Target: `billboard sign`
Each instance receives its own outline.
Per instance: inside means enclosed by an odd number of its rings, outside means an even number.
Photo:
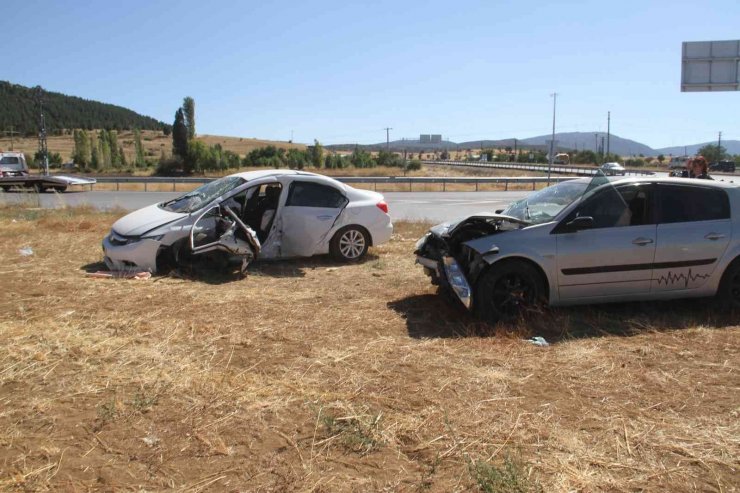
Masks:
[[[740,40],[733,40],[729,41],[715,41],[683,42],[682,51],[682,63],[681,92],[736,91],[740,90]]]

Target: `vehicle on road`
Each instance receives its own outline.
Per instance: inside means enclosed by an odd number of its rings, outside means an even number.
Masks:
[[[690,158],[689,156],[675,156],[670,159],[668,166],[668,170],[681,170],[686,169],[688,162]]]
[[[58,192],[65,192],[70,185],[93,185],[97,180],[83,177],[71,177],[55,175],[34,175],[30,174],[25,158],[24,154],[20,152],[0,152],[0,188],[5,192],[15,189],[33,190],[37,192],[53,191]]]
[[[626,169],[617,162],[608,162],[603,164],[600,168],[603,173],[608,176],[612,176],[619,175],[626,176]]]
[[[116,221],[103,241],[104,261],[111,270],[142,270],[154,272],[199,259],[206,259],[226,265],[240,265],[242,274],[250,262],[256,258],[265,259],[303,257],[329,253],[338,260],[347,262],[356,261],[364,257],[370,246],[382,244],[390,239],[393,228],[387,205],[380,193],[356,189],[327,177],[306,172],[287,170],[267,170],[233,174],[208,183],[175,199],[145,207]]]
[[[450,291],[469,309],[489,322],[516,316],[543,303],[553,306],[626,301],[716,296],[728,307],[740,309],[740,185],[696,179],[655,178],[627,178],[611,179],[601,176],[590,180],[586,178],[564,182],[537,192],[497,213],[482,213],[433,227],[416,245],[417,260],[434,283]]]
[[[717,162],[709,164],[709,171],[714,171],[727,172],[734,173],[736,169],[736,165],[734,161],[730,160],[722,160]]]

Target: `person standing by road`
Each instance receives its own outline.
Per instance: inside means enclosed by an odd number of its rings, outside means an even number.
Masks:
[[[700,155],[690,160],[687,164],[688,172],[688,177],[692,178],[701,179],[707,179],[712,180],[708,173],[708,164],[706,160],[703,156]]]

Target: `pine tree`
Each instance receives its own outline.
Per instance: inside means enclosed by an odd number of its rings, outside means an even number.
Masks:
[[[195,138],[195,106],[193,98],[189,97],[185,97],[183,101],[182,109],[185,120],[185,124],[187,128],[187,134],[189,140]]]
[[[176,113],[172,131],[173,145],[173,153],[183,159],[185,159],[187,155],[188,145],[188,130],[186,126],[182,108],[179,108]]]

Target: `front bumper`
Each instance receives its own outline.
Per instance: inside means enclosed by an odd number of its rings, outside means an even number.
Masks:
[[[108,268],[112,270],[135,270],[152,272],[156,272],[156,262],[157,254],[161,246],[161,242],[153,239],[146,238],[125,244],[114,244],[108,235],[103,239],[102,246],[104,254],[104,260]]]
[[[447,287],[454,293],[459,301],[468,309],[472,309],[472,290],[463,270],[459,264],[453,257],[447,256],[443,257],[441,262],[421,256],[417,256],[416,262],[423,266],[425,273],[431,277],[434,283]]]

